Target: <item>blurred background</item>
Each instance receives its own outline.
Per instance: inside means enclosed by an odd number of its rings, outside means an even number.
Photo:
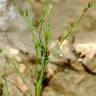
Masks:
[[[32,55],[34,52],[33,48],[32,33],[32,29],[28,27],[28,26],[25,20],[16,9],[16,6],[14,6],[11,0],[0,0],[0,48],[8,49],[7,50],[9,56],[11,53],[9,49],[12,48],[16,48],[17,50],[16,52],[18,53],[18,49],[20,52],[20,50],[25,53],[29,53],[29,55]],[[61,33],[63,33],[66,28],[73,22],[79,18],[82,14],[83,13],[83,9],[86,8],[88,2],[93,0],[50,0],[52,7],[51,12],[49,16],[50,29],[52,34],[50,41],[50,42],[56,40],[60,34]],[[45,93],[42,95],[45,96],[96,96],[96,79],[95,75],[90,75],[86,73],[88,77],[81,85],[78,85],[74,83],[71,81],[73,75],[74,76],[80,77],[81,76],[77,74],[79,73],[72,70],[65,70],[65,72],[61,72],[61,73],[56,75],[50,82],[50,86],[45,89]],[[88,46],[89,40],[92,44],[94,40],[94,44],[91,46],[95,46],[95,51],[90,52],[90,53],[95,52],[96,54],[96,38],[95,40],[96,32],[96,5],[93,6],[93,7],[89,9],[87,13],[82,20],[79,25],[77,29],[75,30],[76,34],[81,34],[81,37],[78,38],[77,43],[78,41],[81,45],[81,38],[83,43],[84,41],[89,49],[90,49]],[[28,7],[31,11],[31,13],[30,15],[32,19],[34,18],[36,14],[38,14],[39,11],[43,4],[44,0],[28,0],[30,1],[24,0],[14,0],[16,1],[19,8],[23,10],[26,10]],[[24,62],[27,63],[23,66],[25,66],[27,69],[26,77],[27,75],[32,78],[33,77],[28,75],[30,65],[29,67],[25,65],[28,63]],[[11,96],[21,96],[23,95],[19,95],[16,94]],[[0,73],[2,73],[3,72],[1,67],[0,69]],[[14,75],[12,75],[11,79],[14,79]],[[0,60],[0,67],[2,62]],[[12,50],[13,54],[14,53],[13,51],[15,50]],[[87,39],[84,37],[88,37]],[[16,59],[18,57],[17,55]],[[25,74],[24,72],[23,76]],[[22,87],[21,85],[22,89],[24,86]],[[66,94],[67,92],[68,94],[68,95]],[[17,92],[12,92],[15,93]],[[82,33],[83,31],[83,35]],[[70,89],[69,87],[70,85]]]

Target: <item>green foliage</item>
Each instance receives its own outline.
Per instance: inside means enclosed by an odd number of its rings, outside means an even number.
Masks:
[[[37,65],[36,68],[37,73],[36,77],[37,75],[35,90],[36,96],[40,96],[41,95],[42,87],[42,83],[44,79],[44,75],[45,67],[48,62],[48,53],[47,53],[49,38],[50,40],[51,32],[49,30],[49,24],[46,24],[49,22],[46,22],[46,15],[48,15],[52,6],[50,5],[49,0],[45,0],[45,2],[44,6],[43,6],[41,11],[40,14],[39,21],[37,25],[38,26],[34,26],[34,20],[32,20],[32,18],[30,16],[31,12],[30,9],[22,10],[18,8],[18,5],[16,5],[16,1],[14,2],[12,3],[14,3],[16,8],[25,19],[29,27],[33,29],[32,34],[34,45],[35,53],[35,57],[36,63],[35,61],[36,65]],[[42,59],[40,72],[38,74],[38,68],[37,68],[38,66],[38,62],[39,64],[38,59],[38,54],[41,53],[41,57]],[[17,71],[18,73],[18,70]]]
[[[49,10],[48,11],[49,6],[49,2],[50,1],[46,0],[44,7],[42,9],[40,16],[40,22],[38,27],[36,28],[39,29],[37,37],[39,37],[38,40],[39,41],[41,42],[38,42],[38,44],[40,48],[41,57],[42,57],[41,69],[38,75],[36,82],[35,92],[36,94],[34,95],[39,96],[41,96],[42,87],[42,83],[44,79],[44,75],[45,67],[48,62],[48,55],[47,54],[48,44],[51,34],[49,30],[49,25],[48,23],[46,27],[45,25],[45,29],[42,28],[46,21],[45,16],[46,18],[46,14],[47,14]]]

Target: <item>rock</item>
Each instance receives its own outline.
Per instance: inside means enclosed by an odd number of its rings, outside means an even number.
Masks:
[[[1,0],[0,3],[0,30],[2,31],[6,31],[12,26],[12,22],[16,16],[17,15],[13,13],[16,13],[12,11],[15,9],[11,6],[10,5],[9,1],[10,2],[9,0]]]
[[[52,78],[56,73],[58,73],[59,70],[60,72],[60,68],[57,68],[59,67],[53,64],[47,64],[45,71],[45,78],[48,79]]]
[[[60,48],[57,48],[59,49],[54,52],[56,53],[58,53],[52,56],[52,53],[50,57],[52,62],[53,59],[54,63],[56,60],[57,64],[59,62],[60,64],[60,61],[64,63],[64,61],[65,63],[67,59],[76,60],[76,57],[78,62],[80,60],[80,62],[83,61],[81,62],[87,66],[88,63],[91,63],[92,59],[96,57],[94,57],[96,53],[96,41],[95,36],[96,32],[89,32],[91,33],[87,32],[85,38],[84,35],[86,33],[82,32],[79,32],[81,33],[76,33],[75,36],[75,42],[73,44],[68,41],[69,40],[64,40],[62,44],[61,43]],[[76,50],[79,56],[79,52],[81,55],[81,56],[82,57],[77,58],[74,53],[71,51]],[[52,45],[54,44],[54,48],[56,46],[53,42]],[[78,59],[80,58],[82,59]],[[81,38],[83,39],[80,39]]]
[[[91,75],[91,74],[86,73],[87,77],[84,81],[82,81],[79,85],[73,82],[73,78],[74,76],[78,76],[78,77],[80,76],[78,72],[77,74],[77,72],[66,68],[67,69],[63,72],[61,72],[53,76],[53,77],[50,81],[48,85],[48,87],[46,87],[44,91],[43,96],[50,96],[48,95],[52,94],[52,96],[82,96],[80,95],[89,96],[95,96],[95,94],[96,92],[94,91],[96,87],[94,84],[96,84],[95,79],[96,77]],[[88,92],[85,92],[86,91]]]
[[[20,17],[20,15],[17,11],[14,5],[12,5],[10,0],[1,0],[0,3],[0,30],[5,32],[6,30],[6,32],[11,31],[18,31],[16,32],[20,31],[18,32],[24,31],[27,27],[28,29],[28,27],[24,19],[24,17],[23,19],[21,15]],[[25,10],[29,8],[30,4],[27,4],[29,3],[24,1],[24,4],[23,2],[21,6],[23,11],[24,10]],[[33,17],[33,12],[31,15],[32,19]]]
[[[21,73],[25,73],[26,68],[24,64],[20,64],[19,67],[20,74]]]
[[[15,49],[16,48],[12,48],[8,46],[6,46],[5,53],[5,54],[11,58],[13,58],[19,54],[19,50]]]

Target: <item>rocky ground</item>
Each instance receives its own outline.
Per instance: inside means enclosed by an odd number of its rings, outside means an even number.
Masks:
[[[34,86],[33,82],[34,80],[33,76],[34,74],[35,68],[33,63],[27,62],[27,55],[24,53],[29,53],[29,56],[33,54],[34,52],[32,43],[31,30],[28,29],[26,24],[24,20],[16,11],[13,6],[10,5],[7,9],[9,10],[4,9],[5,5],[1,3],[2,7],[0,4],[0,48],[4,49],[3,53],[1,53],[0,58],[0,72],[1,86],[0,90],[1,90],[0,96],[2,96],[2,87],[2,83],[6,84],[4,77],[4,68],[6,68],[6,73],[8,73],[7,80],[10,93],[10,96],[22,96],[22,92],[26,92],[26,94],[29,94],[31,90],[33,95],[31,96],[34,96]],[[48,86],[44,89],[43,96],[95,96],[96,92],[95,90],[96,88],[96,75],[86,71],[84,74],[85,74],[85,78],[78,84],[77,85],[76,80],[81,76],[80,72],[78,72],[74,70],[67,67],[64,67],[64,68],[63,72],[60,72],[54,75],[52,79],[49,81]],[[53,8],[50,16],[51,22],[50,27],[51,25],[52,36],[50,42],[51,42],[57,39],[59,34],[65,30],[63,29],[76,19],[82,14],[82,11],[87,1],[87,0],[85,2],[82,0],[54,0],[53,4]],[[83,19],[80,25],[76,31],[75,36],[76,37],[74,45],[77,50],[83,52],[81,53],[85,54],[87,59],[89,58],[93,59],[93,57],[96,52],[96,37],[95,39],[96,33],[96,26],[95,22],[96,22],[95,5],[94,7],[90,9],[86,16]],[[18,68],[18,69],[24,78],[25,83],[23,83],[18,72],[16,68]],[[4,53],[9,58],[12,62],[9,61],[5,58]],[[3,87],[3,88],[7,89],[4,86]],[[2,1],[3,3],[3,0],[0,1],[1,2]]]

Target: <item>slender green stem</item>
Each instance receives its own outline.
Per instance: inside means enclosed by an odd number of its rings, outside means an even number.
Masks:
[[[22,91],[16,84],[9,80],[7,80],[7,81],[16,87],[20,92],[24,94],[24,96],[27,96],[27,94]]]
[[[6,55],[5,57],[6,61],[8,64],[12,64],[15,70],[22,80],[23,82],[27,87],[28,88],[28,87],[24,79],[19,71],[18,67],[16,65],[13,61],[14,60],[9,59]],[[30,94],[30,96],[31,96],[31,91],[28,89],[28,91]]]
[[[4,92],[6,95],[4,96],[10,96],[10,93],[8,87],[6,74],[6,63],[9,63],[6,61],[4,65],[4,71],[3,80],[4,78],[6,88],[5,92]],[[6,91],[7,89],[7,94],[6,93]]]
[[[27,87],[28,88],[28,87],[24,79],[19,71],[19,69],[17,67],[14,62],[12,62],[13,66],[14,66],[15,70],[22,80],[23,82]],[[32,92],[28,89],[28,91],[30,94],[30,96],[32,96],[31,93]]]
[[[41,96],[42,88],[42,83],[44,79],[44,78],[45,65],[47,64],[46,53],[43,53],[42,62],[41,66],[41,70],[36,83],[36,90],[35,88],[36,92],[35,90],[36,94],[34,95],[38,96]],[[44,51],[44,50],[43,49],[43,51]]]
[[[72,28],[72,32],[74,32],[80,23],[83,18],[86,14],[89,9],[93,6],[93,2],[89,2],[87,5],[87,7],[83,10],[83,14],[81,15],[77,21],[77,22],[74,23]]]

